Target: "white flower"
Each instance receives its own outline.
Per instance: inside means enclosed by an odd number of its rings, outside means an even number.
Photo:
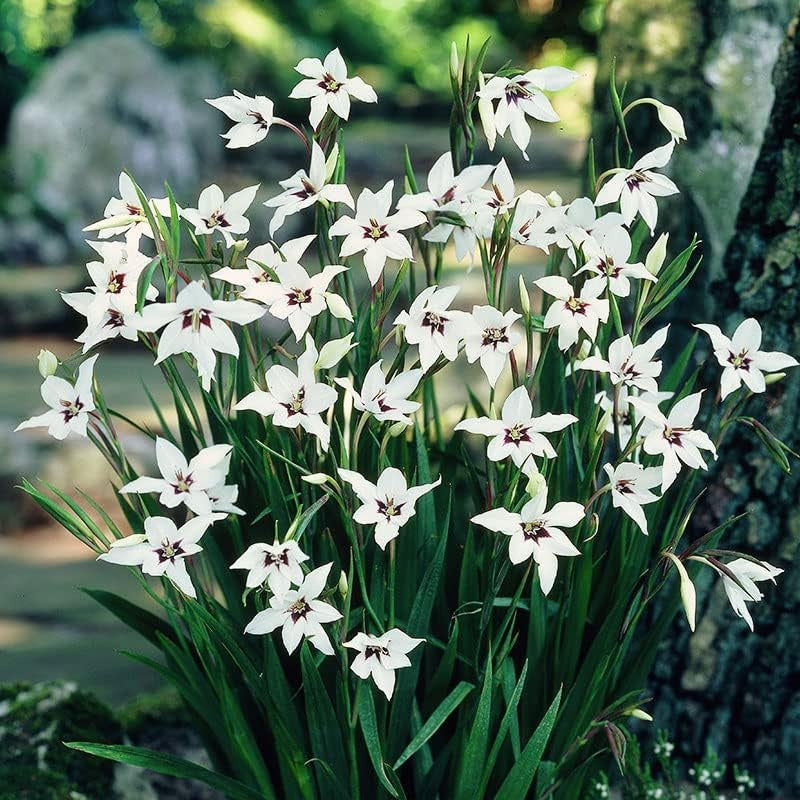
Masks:
[[[757,586],[756,582],[770,580],[774,583],[777,576],[782,574],[784,570],[773,566],[763,561],[756,562],[742,558],[737,558],[724,566],[738,579],[738,584],[711,562],[707,561],[722,577],[724,589],[732,608],[737,615],[745,620],[752,632],[754,628],[752,617],[747,606],[747,602],[760,602],[764,596]]]
[[[119,176],[118,184],[120,197],[110,199],[104,210],[104,220],[93,223],[85,227],[84,231],[97,230],[99,238],[108,238],[123,232],[134,242],[142,234],[152,238],[153,234],[133,181],[126,173],[122,172]],[[170,206],[168,198],[149,199],[150,210],[157,210],[167,219],[170,215]]]
[[[547,413],[539,417],[532,417],[533,410],[531,401],[525,386],[521,386],[510,393],[503,406],[500,420],[486,417],[464,419],[455,426],[455,431],[462,430],[492,438],[488,445],[487,456],[491,461],[500,461],[510,456],[515,464],[521,468],[530,457],[546,456],[550,458],[556,458],[556,452],[543,433],[560,431],[578,420],[572,414],[557,414]]]
[[[566,251],[571,261],[576,264],[576,249],[582,245],[589,238],[600,239],[608,230],[623,225],[622,215],[617,212],[610,212],[598,217],[596,207],[591,199],[587,197],[580,197],[572,201],[564,210],[564,215],[556,219],[555,230],[558,235],[556,243],[559,247]]]
[[[601,206],[620,201],[620,209],[626,225],[630,225],[639,212],[653,234],[656,225],[658,212],[656,197],[672,195],[679,192],[678,187],[669,178],[651,170],[663,167],[670,161],[674,148],[674,140],[654,150],[640,158],[629,171],[624,169],[612,176],[602,187],[598,193],[595,204]]]
[[[245,325],[264,315],[264,309],[257,304],[243,300],[225,301],[213,299],[198,280],[189,284],[180,291],[175,302],[149,305],[143,310],[140,330],[154,331],[164,327],[158,345],[156,364],[175,354],[189,353],[195,357],[198,371],[204,390],[209,391],[216,363],[216,351],[239,357],[239,344],[225,321]]]
[[[390,700],[395,686],[395,670],[412,665],[407,654],[426,640],[411,637],[396,627],[379,636],[359,632],[349,642],[344,642],[344,646],[359,651],[351,665],[351,670],[359,677],[366,680],[371,676],[379,690]]]
[[[348,78],[346,65],[337,47],[328,54],[323,62],[316,58],[304,58],[296,65],[295,70],[306,77],[295,86],[290,94],[290,98],[311,98],[309,120],[312,126],[316,130],[328,109],[345,121],[349,118],[351,96],[363,102],[373,103],[377,102],[377,96],[373,88],[367,84],[359,77]]]
[[[535,247],[548,254],[550,246],[558,239],[557,231],[563,215],[561,209],[554,209],[549,206],[546,199],[540,194],[528,191],[524,191],[519,197],[516,203],[512,224],[511,235],[512,240],[529,247]]]
[[[495,168],[493,165],[475,165],[467,167],[456,176],[453,167],[452,154],[448,151],[438,158],[430,170],[427,177],[428,190],[414,194],[407,194],[400,198],[397,205],[398,209],[412,209],[422,212],[457,210],[459,202],[468,198],[482,186]]]
[[[409,241],[398,232],[425,223],[425,215],[413,209],[402,209],[393,214],[389,214],[392,201],[393,181],[388,181],[378,193],[365,188],[358,197],[354,217],[339,217],[329,229],[329,236],[344,236],[339,255],[344,258],[363,251],[364,263],[371,285],[375,285],[381,277],[387,257],[396,260],[414,259]]]
[[[591,341],[595,340],[599,323],[607,321],[609,312],[609,301],[598,297],[601,291],[598,286],[590,287],[585,284],[578,297],[567,280],[559,276],[550,276],[534,280],[534,284],[546,293],[556,298],[551,304],[545,316],[543,324],[546,329],[558,327],[558,348],[564,351],[577,342],[582,329]]]
[[[235,504],[238,499],[239,490],[238,485],[225,483],[225,477],[222,477],[217,484],[209,488],[206,492],[211,501],[212,511],[224,514],[232,514],[240,516],[245,515],[245,512]],[[229,468],[230,454],[225,459],[224,469],[220,469],[226,476]]]
[[[344,184],[333,184],[329,183],[336,166],[338,155],[338,145],[334,145],[327,161],[323,149],[313,140],[310,165],[308,173],[302,169],[294,173],[290,178],[279,182],[285,191],[266,201],[263,205],[276,209],[270,222],[269,230],[271,237],[281,227],[287,217],[320,201],[344,204],[353,209],[354,203],[348,187]]]
[[[585,285],[590,291],[600,294],[608,287],[610,292],[620,297],[628,297],[630,293],[630,278],[652,281],[657,280],[641,261],[633,264],[628,263],[632,248],[631,237],[623,227],[612,227],[599,234],[585,238],[582,243],[584,254],[587,258],[586,264],[574,274],[589,272],[596,276],[588,279]]]
[[[195,235],[209,235],[217,231],[222,234],[227,247],[232,247],[234,240],[233,234],[244,234],[250,229],[250,222],[244,215],[254,200],[259,185],[254,185],[231,194],[226,200],[222,191],[215,183],[201,191],[198,202],[198,207],[183,209],[182,216],[195,226],[194,231]]]
[[[408,488],[405,478],[400,470],[390,467],[383,470],[375,485],[355,471],[339,468],[338,473],[343,480],[350,484],[362,505],[353,515],[353,520],[360,524],[369,525],[375,524],[375,541],[381,549],[385,549],[388,542],[397,537],[401,527],[405,525],[414,514],[416,501],[441,483],[441,477],[432,483]]]
[[[265,282],[247,288],[242,295],[250,299],[256,299],[267,305],[271,315],[289,323],[297,341],[301,340],[307,331],[312,320],[327,307],[327,288],[335,276],[347,270],[345,265],[327,265],[321,271],[311,277],[299,263],[286,260],[273,268],[278,280]]]
[[[418,345],[420,363],[423,371],[427,371],[441,354],[449,361],[454,361],[458,356],[458,347],[468,329],[468,315],[463,312],[448,309],[460,287],[438,287],[434,285],[426,288],[417,296],[408,310],[399,313],[393,324],[405,326],[403,332],[406,342],[412,345]]]
[[[185,595],[195,598],[196,592],[186,567],[185,559],[202,551],[198,543],[208,527],[222,515],[195,516],[178,529],[171,519],[158,516],[145,519],[144,524],[145,534],[135,534],[114,542],[108,552],[100,555],[97,560],[125,566],[140,566],[144,574],[167,578]]]
[[[761,350],[762,331],[758,321],[753,318],[748,318],[739,325],[731,338],[727,338],[716,325],[698,324],[693,326],[709,334],[715,355],[723,369],[721,381],[721,400],[725,398],[740,387],[742,382],[754,393],[764,392],[766,387],[764,373],[775,372],[798,365],[797,359],[779,352],[769,352]]]
[[[221,111],[235,123],[222,137],[228,140],[226,144],[226,148],[239,148],[251,146],[263,140],[266,136],[273,122],[273,102],[265,96],[250,97],[234,90],[233,95],[212,99],[206,99],[207,103]]]
[[[306,350],[297,358],[297,375],[283,365],[274,365],[267,370],[265,376],[268,391],[257,390],[247,395],[233,407],[237,410],[253,410],[264,416],[271,416],[274,425],[290,428],[300,427],[318,438],[323,451],[327,451],[330,440],[330,429],[320,415],[333,406],[337,398],[336,390],[329,385],[316,382],[314,367],[318,358],[318,353],[314,342],[310,335],[305,335]]]
[[[521,340],[521,334],[512,328],[513,323],[521,317],[513,309],[503,313],[491,305],[473,306],[472,314],[468,318],[467,330],[464,336],[465,350],[468,362],[473,363],[480,358],[480,364],[491,386],[494,387],[508,359],[508,355]]]
[[[708,450],[716,457],[716,448],[706,433],[696,430],[692,426],[699,409],[703,391],[686,396],[676,403],[666,416],[654,405],[647,402],[640,398],[629,398],[628,402],[645,417],[641,431],[644,436],[643,450],[650,455],[662,455],[664,460],[661,488],[662,495],[673,482],[681,469],[681,461],[693,469],[708,468],[699,450]]]
[[[151,258],[143,254],[130,242],[93,242],[86,242],[101,255],[102,261],[92,261],[86,265],[92,284],[83,292],[61,293],[63,300],[77,311],[88,318],[99,319],[111,305],[122,314],[133,314],[136,303],[137,287],[140,276],[150,263]],[[158,290],[153,286],[149,286],[145,299],[153,301],[158,295]]]
[[[603,469],[608,476],[611,487],[612,503],[614,507],[622,509],[640,528],[644,534],[648,535],[647,521],[641,506],[657,501],[659,498],[649,490],[661,484],[661,469],[657,467],[644,468],[641,464],[625,462],[615,468],[610,464],[606,464]]]
[[[156,492],[160,492],[159,503],[168,508],[174,508],[183,503],[196,514],[202,516],[212,513],[212,501],[207,491],[223,482],[229,467],[229,455],[232,449],[231,445],[225,444],[215,445],[202,449],[190,460],[173,444],[166,439],[157,436],[155,448],[158,468],[161,474],[160,478],[140,477],[124,485],[120,490],[121,494],[136,493],[140,494]]]
[[[624,382],[619,388],[617,415],[616,423],[618,427],[621,447],[625,450],[630,442],[636,422],[632,409],[629,405],[629,398],[638,396],[630,392]],[[609,434],[614,434],[615,428],[613,399],[604,392],[599,392],[595,397],[595,401],[605,413],[605,431]],[[673,396],[673,392],[646,392],[638,395],[643,402],[657,406]]]
[[[86,436],[89,414],[95,410],[92,387],[94,366],[98,356],[94,356],[81,363],[74,385],[62,378],[52,375],[44,379],[41,388],[41,397],[50,410],[20,423],[14,430],[21,430],[39,427],[48,427],[48,434],[61,441],[71,434]]]
[[[69,302],[72,307],[87,317],[87,326],[75,340],[83,345],[82,351],[86,353],[93,347],[100,343],[117,337],[121,337],[129,341],[137,341],[143,318],[129,309],[127,303],[121,302],[116,298],[109,299],[105,307],[91,307],[90,302],[91,293],[75,293]]]
[[[348,378],[337,378],[336,382],[353,393],[353,403],[357,410],[371,414],[379,421],[402,422],[409,426],[412,422],[409,416],[419,409],[421,403],[407,399],[416,389],[424,373],[422,369],[413,369],[398,373],[387,382],[381,368],[382,361],[373,364],[366,374],[360,392],[356,392]]]
[[[669,324],[656,332],[645,342],[634,347],[628,334],[610,343],[608,350],[608,361],[596,356],[590,356],[584,359],[576,366],[580,369],[608,373],[613,386],[620,384],[636,387],[644,392],[656,393],[658,389],[656,379],[662,372],[662,362],[654,359],[656,353],[665,343],[669,327]]]
[[[289,589],[284,593],[270,597],[270,607],[258,613],[245,629],[245,633],[258,634],[268,634],[280,627],[284,644],[288,652],[292,654],[304,637],[326,656],[334,653],[333,647],[322,625],[333,622],[342,618],[341,613],[331,605],[318,599],[319,595],[323,592],[332,563],[328,563],[310,572],[296,589]]]
[[[529,159],[526,152],[531,136],[531,130],[526,115],[545,122],[555,122],[560,119],[543,91],[556,91],[566,87],[578,77],[577,73],[561,67],[548,67],[541,69],[533,69],[521,75],[509,78],[497,76],[492,77],[478,93],[479,98],[498,101],[493,114],[493,127],[502,137],[510,126],[512,138],[523,153],[524,159]]]
[[[519,564],[532,556],[537,565],[541,589],[544,595],[548,595],[556,579],[558,565],[557,556],[576,556],[581,554],[564,533],[560,527],[574,527],[584,518],[584,506],[574,502],[559,502],[546,512],[548,493],[546,488],[526,503],[519,513],[512,513],[503,508],[494,509],[474,516],[471,521],[488,529],[509,536],[509,557],[512,563]]]
[[[256,588],[266,581],[273,595],[281,595],[288,591],[292,585],[302,585],[304,577],[301,564],[310,558],[302,551],[297,542],[291,539],[281,543],[276,539],[273,544],[259,543],[251,545],[229,568],[249,570],[246,580],[247,588]]]

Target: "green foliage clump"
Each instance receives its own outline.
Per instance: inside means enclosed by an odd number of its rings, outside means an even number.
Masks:
[[[20,683],[0,686],[0,800],[108,800],[113,797],[114,769],[110,763],[91,758],[63,746],[63,741],[82,740],[119,742],[122,734],[121,728],[110,709],[90,694],[79,690],[68,681],[32,684]]]

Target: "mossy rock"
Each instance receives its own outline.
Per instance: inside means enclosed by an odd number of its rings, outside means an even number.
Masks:
[[[117,743],[122,739],[122,729],[110,709],[90,694],[79,690],[74,684],[66,682],[0,685],[0,800],[111,800],[114,796],[114,766],[111,762],[91,757],[64,747],[63,742],[82,741]]]

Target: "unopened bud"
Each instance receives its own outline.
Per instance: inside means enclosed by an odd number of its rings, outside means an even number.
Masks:
[[[529,316],[531,308],[530,305],[530,298],[523,276],[519,275],[519,287],[520,303],[524,316]]]
[[[527,494],[533,499],[547,489],[546,479],[537,469],[534,473],[533,470],[529,475],[526,490]]]
[[[43,379],[55,374],[59,363],[57,358],[51,351],[44,349],[40,349],[37,359],[38,370]]]
[[[764,375],[764,380],[766,385],[774,384],[786,377],[786,372],[777,372]]]
[[[345,337],[327,342],[321,349],[315,365],[315,369],[329,369],[333,367],[352,349],[356,347],[357,343],[352,343],[353,334],[349,333]]]
[[[657,276],[663,265],[666,257],[666,251],[669,235],[668,233],[663,233],[658,238],[648,253],[645,261],[645,265],[647,269],[652,275]]]
[[[322,473],[314,473],[310,474],[301,476],[301,479],[306,482],[313,485],[321,485],[325,483],[329,478],[328,474]]]
[[[389,429],[389,434],[392,438],[396,438],[404,433],[408,427],[406,423],[402,421],[398,421],[393,424]]]
[[[248,241],[247,237],[242,239],[238,239],[234,241],[233,246],[233,251],[239,253],[243,251],[248,245]]]
[[[147,540],[147,534],[132,534],[112,542],[110,546],[112,549],[128,547],[138,545]]]
[[[459,82],[459,60],[457,46],[453,40],[451,43],[450,58],[450,63],[449,65],[451,78],[456,82]]]
[[[683,119],[679,111],[673,107],[665,104],[658,101],[654,101],[657,111],[659,120],[664,127],[668,132],[674,141],[678,142],[687,139]]]
[[[649,714],[641,709],[635,708],[628,712],[628,716],[645,721],[649,722],[653,722],[653,717]]]
[[[134,223],[145,221],[147,217],[140,215],[122,214],[109,217],[91,224],[82,229],[84,232],[110,229],[120,227],[126,227]]]
[[[477,94],[478,98],[478,112],[486,139],[488,147],[491,152],[494,148],[497,134],[492,100],[482,94],[485,88],[484,79],[482,73],[478,74],[478,83],[479,89]]]
[[[353,321],[353,316],[349,307],[343,298],[339,294],[325,291],[324,295],[327,306],[333,316],[339,319],[344,319],[351,322]]]
[[[691,632],[694,632],[696,623],[696,593],[695,588],[682,562],[673,553],[667,552],[663,554],[672,561],[679,575],[680,581],[680,590],[682,602]]]
[[[349,589],[347,576],[345,572],[341,571],[337,587],[339,592],[344,600],[347,596]]]
[[[549,206],[554,208],[559,207],[563,204],[563,200],[560,194],[554,190],[548,194],[545,198]]]

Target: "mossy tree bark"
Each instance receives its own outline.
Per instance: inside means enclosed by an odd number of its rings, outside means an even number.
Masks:
[[[657,65],[637,78],[631,97],[649,93],[686,110],[690,140],[688,155],[676,161],[673,176],[692,201],[687,211],[675,204],[668,222],[679,234],[714,223],[714,214],[724,214],[730,233],[706,230],[704,250],[717,247],[702,299],[692,310],[694,320],[713,321],[729,332],[745,317],[757,317],[764,330],[764,349],[800,354],[800,29],[800,3],[653,2],[640,14],[666,14],[667,5],[682,18],[683,32],[667,61],[682,56],[686,63],[667,65],[662,76]],[[696,534],[709,530],[727,518],[746,511],[749,515],[733,529],[726,543],[786,569],[777,587],[765,587],[766,599],[753,608],[755,634],[731,613],[721,586],[708,569],[699,573],[698,631],[690,637],[681,619],[659,654],[649,688],[655,693],[655,723],[670,728],[679,752],[699,758],[709,743],[729,761],[748,768],[757,780],[759,796],[786,799],[800,797],[800,555],[800,467],[795,460],[793,472],[785,475],[746,428],[733,426],[693,523]],[[718,111],[724,101],[706,81],[710,63],[732,45],[712,33],[721,25],[770,30],[781,10],[794,12],[781,48],[777,49],[768,93],[759,81],[740,84],[738,115],[749,116],[750,145],[741,147],[744,160],[758,140],[758,154],[740,193],[735,175],[727,189],[741,195],[736,215],[722,206],[707,214],[702,204],[727,187],[717,179],[724,173],[728,148],[744,130],[726,130]],[[800,451],[800,383],[796,374],[770,388],[753,414],[794,450]],[[756,130],[764,99],[752,97],[755,91],[770,98],[771,108],[761,133]],[[612,1],[608,12],[611,26],[625,4],[638,9],[640,4]],[[710,21],[704,8],[725,6],[728,16]],[[663,136],[663,132],[634,128],[636,137]],[[610,27],[603,53],[609,58],[609,37],[620,38]],[[757,12],[763,15],[762,23],[744,19]],[[628,54],[622,53],[620,68],[628,63]],[[763,47],[774,39],[765,33]],[[771,60],[762,52],[761,66]],[[705,158],[703,170],[695,168]]]

